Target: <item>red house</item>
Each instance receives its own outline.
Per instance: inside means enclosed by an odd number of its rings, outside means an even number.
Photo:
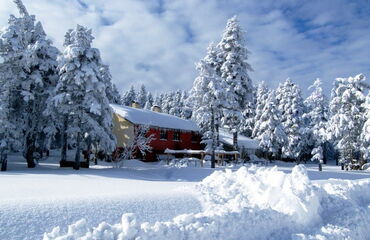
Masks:
[[[123,148],[132,142],[135,135],[135,130],[138,126],[143,125],[149,126],[148,136],[152,134],[154,135],[154,140],[149,144],[152,148],[152,152],[148,152],[143,160],[148,161],[155,161],[159,159],[167,148],[177,150],[190,149],[197,150],[201,150],[201,136],[199,132],[199,129],[195,122],[167,114],[161,112],[159,107],[154,107],[150,110],[140,109],[136,107],[130,107],[111,104],[114,112],[113,117],[113,122],[114,126],[113,131],[117,139],[117,147]]]

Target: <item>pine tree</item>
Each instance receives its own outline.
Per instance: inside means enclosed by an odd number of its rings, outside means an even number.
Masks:
[[[59,115],[64,119],[68,119],[67,131],[74,139],[76,144],[75,169],[79,169],[80,165],[80,156],[83,142],[91,142],[96,144],[97,148],[109,153],[115,149],[115,138],[112,132],[112,111],[109,105],[109,101],[106,95],[107,82],[103,80],[101,73],[102,63],[98,49],[90,47],[93,39],[91,31],[82,26],[77,25],[76,29],[68,32],[66,40],[65,47],[62,55],[59,60],[59,70],[60,80],[57,85],[55,91],[55,95],[52,99],[51,103],[52,109],[57,109]]]
[[[174,100],[175,92],[174,92],[171,91],[166,93],[162,96],[164,96],[162,101],[162,105],[161,107],[163,112],[169,114],[171,110],[174,103]]]
[[[229,128],[239,132],[240,124],[243,120],[241,112],[252,100],[253,96],[253,89],[252,82],[247,72],[252,70],[251,66],[247,63],[248,57],[248,51],[245,46],[244,32],[241,28],[237,18],[235,17],[229,19],[221,40],[217,46],[220,50],[221,65],[220,72],[221,79],[226,82],[228,94],[229,107],[223,117],[223,124]]]
[[[330,127],[331,138],[334,144],[334,146],[340,153],[340,157],[339,161],[342,163],[348,162],[354,158],[355,158],[357,151],[361,146],[359,138],[364,124],[364,114],[363,103],[365,102],[364,89],[362,84],[365,80],[365,76],[361,74],[354,77],[344,78],[337,78],[335,82],[334,87],[332,90],[332,98],[329,106],[331,115],[329,129]]]
[[[140,89],[136,97],[136,102],[142,107],[140,108],[144,108],[145,105],[147,101],[147,96],[148,92],[147,91],[145,85],[141,85]]]
[[[144,109],[151,110],[152,107],[154,103],[154,100],[151,92],[149,92],[147,96],[147,100],[144,106]]]
[[[305,129],[303,129],[303,120],[304,106],[303,101],[299,87],[295,84],[288,78],[283,84],[280,84],[276,92],[277,105],[282,117],[281,120],[285,132],[287,136],[287,142],[284,146],[282,150],[283,157],[293,159],[299,162],[300,160],[300,156],[304,147],[304,143],[306,142],[304,138]]]
[[[121,101],[123,105],[127,106],[131,106],[132,102],[136,101],[136,93],[133,85],[132,84],[130,90],[124,93],[122,97],[122,101]]]
[[[276,106],[274,92],[270,91],[267,95],[267,99],[264,99],[263,109],[260,112],[260,116],[258,120],[255,124],[252,135],[252,137],[259,140],[260,149],[268,155],[272,154],[271,155],[275,157],[279,155],[283,146],[287,141],[287,137],[283,129],[282,124],[280,120],[280,113]],[[259,89],[260,94],[265,90],[264,86],[262,84]]]
[[[192,115],[192,103],[190,101],[189,95],[188,91],[184,90],[182,93],[182,99],[181,97],[182,107],[183,105],[181,112],[181,118],[186,119],[191,119]]]
[[[35,167],[34,159],[36,148],[43,149],[46,143],[46,136],[44,129],[49,125],[49,121],[42,114],[45,108],[47,99],[57,80],[56,68],[57,64],[56,59],[59,52],[47,38],[42,26],[40,22],[36,22],[34,15],[29,15],[21,0],[15,1],[21,16],[18,18],[11,15],[9,21],[9,26],[2,30],[0,38],[1,40],[0,51],[4,60],[3,64],[12,67],[6,68],[12,72],[12,78],[7,78],[12,82],[6,85],[11,88],[6,90],[11,100],[12,111],[8,113],[14,117],[14,123],[16,127],[21,133],[24,143],[24,155],[27,161],[28,167]]]
[[[363,155],[364,159],[368,161],[370,158],[370,93],[368,93],[365,102],[363,106],[365,110],[365,117],[364,115],[365,120],[360,137],[361,143],[361,148]]]
[[[102,78],[102,80],[107,87],[105,91],[106,93],[106,95],[110,103],[119,104],[120,104],[121,100],[121,97],[116,86],[112,82],[112,76],[108,65],[102,64],[100,68],[100,74]]]
[[[179,117],[181,117],[181,114],[183,107],[181,99],[182,99],[182,94],[180,90],[176,90],[174,94],[172,103],[170,104],[172,105],[170,110],[169,113],[170,114]]]
[[[251,138],[255,123],[256,112],[256,108],[257,98],[255,88],[254,88],[252,101],[248,103],[247,104],[242,112],[243,118],[243,120],[241,124],[241,133],[246,136]]]
[[[305,100],[305,104],[307,108],[307,113],[305,113],[303,117],[309,130],[308,133],[308,144],[311,148],[312,154],[313,156],[311,160],[317,160],[321,156],[323,157],[322,153],[323,149],[323,145],[326,140],[327,130],[326,132],[327,124],[328,110],[327,101],[323,93],[321,85],[322,84],[320,79],[316,79],[313,85],[308,88],[314,90],[309,97]],[[322,157],[319,161],[323,161]]]

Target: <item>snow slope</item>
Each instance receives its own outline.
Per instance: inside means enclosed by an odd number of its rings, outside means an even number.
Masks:
[[[366,179],[354,181],[340,180],[323,184],[315,184],[310,181],[304,166],[295,166],[290,174],[286,174],[276,168],[258,168],[253,166],[249,168],[243,167],[235,172],[229,170],[215,172],[194,187],[204,204],[201,212],[180,215],[169,221],[158,221],[154,223],[143,222],[139,220],[135,214],[127,213],[123,214],[120,222],[113,225],[103,222],[95,227],[91,227],[84,218],[68,227],[67,233],[62,233],[60,227],[56,227],[49,233],[45,233],[44,240],[55,239],[173,239],[302,239],[368,239],[370,214],[370,179]]]

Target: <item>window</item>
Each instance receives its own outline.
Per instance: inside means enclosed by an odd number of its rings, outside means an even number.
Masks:
[[[167,131],[165,130],[160,130],[160,139],[163,140],[167,140],[168,139],[167,135]]]
[[[180,141],[180,132],[174,132],[173,135],[173,140],[176,141]]]

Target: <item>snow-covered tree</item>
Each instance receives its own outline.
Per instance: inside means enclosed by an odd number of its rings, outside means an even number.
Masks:
[[[365,76],[361,74],[354,77],[344,78],[337,78],[334,84],[334,88],[332,90],[332,98],[329,106],[331,115],[329,123],[330,135],[335,147],[340,153],[340,162],[342,163],[347,162],[354,158],[361,145],[359,138],[364,124],[364,114],[363,103],[365,102],[364,89],[362,84],[365,80]]]
[[[162,106],[163,100],[164,98],[164,94],[162,93],[160,94],[156,94],[154,99],[153,106],[163,107]]]
[[[264,107],[265,107],[269,92],[265,82],[261,82],[258,86],[257,88],[256,95],[256,104],[254,117],[254,121],[253,121],[255,125],[259,124],[260,119],[263,112]]]
[[[120,105],[122,104],[121,99],[122,101],[122,98],[118,90],[116,85],[113,82],[112,84],[112,96],[111,103],[117,104]]]
[[[316,79],[313,84],[313,85],[308,88],[313,90],[311,94],[305,101],[305,104],[308,112],[304,114],[304,118],[309,131],[308,132],[308,145],[312,146],[312,160],[317,160],[319,156],[323,157],[322,148],[325,141],[326,141],[327,131],[328,104],[323,92],[321,85],[322,84],[320,79]],[[323,158],[319,159],[323,161]]]
[[[136,101],[136,92],[133,85],[132,85],[129,91],[125,92],[122,97],[122,101],[121,101],[123,105],[127,106],[131,106],[132,102]]]
[[[46,143],[46,135],[44,130],[50,123],[42,114],[46,105],[46,101],[58,78],[56,72],[58,50],[52,46],[51,42],[47,37],[40,22],[36,22],[34,15],[29,15],[21,0],[15,1],[21,16],[18,18],[12,15],[8,21],[9,25],[0,32],[0,48],[1,56],[4,60],[3,64],[11,67],[6,69],[12,72],[12,77],[7,79],[12,82],[6,85],[11,88],[6,90],[10,95],[12,109],[13,120],[16,127],[21,132],[23,137],[24,155],[27,161],[29,167],[35,167],[34,157],[36,149],[42,149]]]
[[[252,101],[251,101],[248,103],[247,104],[242,112],[243,118],[240,129],[241,129],[241,132],[244,136],[251,137],[254,127],[255,123],[256,113],[256,104],[257,102],[256,89],[254,88]]]
[[[190,101],[189,95],[188,91],[185,91],[185,89],[182,93],[182,99],[181,97],[182,107],[183,105],[181,112],[181,118],[186,119],[191,119],[192,113],[192,103]]]
[[[116,141],[112,131],[112,111],[109,105],[109,101],[106,95],[107,82],[102,79],[101,71],[102,63],[98,49],[91,47],[93,37],[91,31],[82,26],[78,25],[75,29],[66,34],[66,46],[59,60],[59,72],[60,80],[56,86],[54,96],[51,100],[49,109],[57,111],[62,119],[68,119],[67,131],[74,139],[76,144],[75,169],[79,169],[80,165],[80,155],[83,142],[91,142],[95,144],[99,150],[102,150],[108,153],[114,150]]]
[[[305,139],[305,131],[303,123],[304,103],[301,95],[301,91],[297,85],[293,83],[289,78],[284,83],[280,84],[276,92],[277,105],[279,110],[281,113],[281,121],[285,132],[287,136],[287,142],[282,149],[282,153],[283,157],[285,157],[297,160],[299,163],[300,159],[299,158],[304,147]]]
[[[223,33],[221,41],[219,42],[217,46],[220,51],[218,56],[221,60],[220,75],[221,79],[227,84],[227,88],[225,88],[229,96],[227,100],[229,101],[228,108],[223,117],[223,124],[232,129],[239,131],[240,123],[244,120],[241,111],[252,101],[253,95],[253,87],[252,82],[247,72],[252,70],[251,66],[248,63],[248,51],[246,47],[244,35],[246,34],[242,29],[236,16],[235,16],[228,20],[226,28]]]
[[[360,137],[361,144],[361,148],[364,158],[364,159],[368,161],[370,158],[370,93],[368,93],[365,102],[363,106],[365,110],[365,117],[364,115],[365,120]]]
[[[181,117],[182,110],[183,108],[183,104],[181,100],[182,100],[182,94],[180,90],[176,90],[174,94],[172,103],[170,104],[172,105],[170,110],[169,113],[170,114],[179,117]]]
[[[252,135],[252,137],[259,140],[259,146],[262,151],[275,157],[279,155],[283,146],[287,141],[287,137],[284,131],[280,118],[281,118],[280,113],[276,106],[274,92],[270,91],[267,95],[267,99],[264,99],[263,109],[260,111],[260,115],[259,119],[255,124]],[[260,94],[262,94],[261,92],[266,90],[262,84],[259,89]],[[264,95],[267,93],[263,93]]]
[[[171,110],[174,103],[175,92],[171,91],[166,93],[163,95],[162,103],[162,105],[161,107],[163,112],[169,114]]]
[[[136,96],[136,102],[142,107],[140,108],[144,108],[145,105],[147,101],[147,95],[148,93],[146,89],[145,85],[142,84],[140,87],[140,89]]]
[[[147,99],[147,100],[144,106],[144,109],[151,110],[152,107],[154,103],[154,100],[151,92],[148,92]]]
[[[100,73],[105,86],[107,86],[106,91],[105,89],[106,95],[110,103],[119,104],[121,103],[121,97],[115,84],[112,83],[112,76],[108,65],[102,64],[100,68]]]

